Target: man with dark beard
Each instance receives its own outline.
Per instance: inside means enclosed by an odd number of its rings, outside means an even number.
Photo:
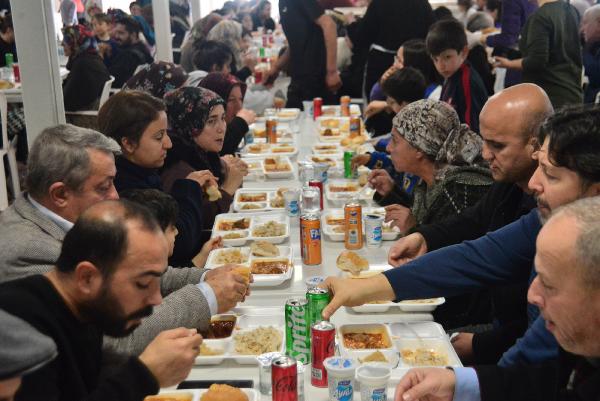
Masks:
[[[85,211],[66,235],[55,268],[44,275],[36,275],[5,283],[0,286],[0,308],[26,321],[43,334],[53,339],[58,349],[57,359],[24,379],[16,400],[142,400],[146,395],[156,393],[159,388],[175,385],[188,375],[202,340],[195,329],[180,328],[162,332],[146,348],[139,357],[132,356],[122,365],[100,380],[100,370],[103,357],[102,345],[103,335],[125,336],[139,326],[142,318],[151,315],[153,306],[161,304],[160,279],[166,269],[169,249],[166,237],[149,211],[143,206],[126,201],[103,201]]]

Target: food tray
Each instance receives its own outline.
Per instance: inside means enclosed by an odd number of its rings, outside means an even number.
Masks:
[[[377,350],[373,349],[367,351],[347,348],[342,339],[342,333],[350,331],[356,332],[382,331],[391,337],[391,347],[379,349],[389,362],[385,363],[392,368],[391,381],[396,382],[410,369],[414,367],[421,367],[432,366],[431,364],[411,365],[403,360],[399,353],[406,349],[414,350],[418,348],[430,349],[447,358],[447,364],[442,366],[462,367],[461,362],[453,348],[448,337],[441,326],[434,322],[411,322],[407,323],[377,324],[362,324],[340,325],[336,333],[337,341],[340,355],[357,359],[362,359]]]
[[[267,108],[264,112],[265,115],[270,113],[274,113],[274,118],[280,121],[293,121],[298,119],[300,115],[301,111],[299,108],[280,108],[282,109]]]
[[[375,191],[371,188],[362,192],[360,191],[364,188],[358,184],[358,180],[352,179],[330,179],[325,185],[325,198],[335,206],[342,207],[347,202],[355,198],[361,201],[372,201]],[[345,189],[341,191],[335,191],[334,188],[338,188],[345,187]]]
[[[423,300],[414,300],[398,302],[398,303],[393,302],[371,303],[359,306],[351,307],[354,312],[361,313],[381,313],[389,311],[392,308],[398,308],[405,312],[413,312],[418,313],[431,312],[441,305],[445,303],[445,298],[442,297]],[[430,301],[426,303],[425,301]]]
[[[180,396],[188,394],[191,396],[190,401],[200,401],[203,394],[209,391],[207,389],[192,389],[188,390],[161,390],[158,395],[176,395]],[[255,389],[245,388],[240,388],[240,390],[246,394],[248,398],[248,401],[259,401],[260,399],[259,393]]]
[[[266,178],[275,179],[287,178],[292,177],[294,172],[292,164],[289,158],[284,156],[275,156],[262,159],[261,163],[262,165],[263,173]],[[286,169],[282,169],[281,171],[271,171],[267,169],[268,162],[273,162],[281,165],[283,167],[284,165]]]
[[[284,211],[285,207],[274,207],[271,201],[273,201],[280,197],[277,194],[277,190],[270,190],[248,189],[241,188],[237,190],[234,196],[233,210],[239,213],[252,213],[266,211]],[[265,193],[266,199],[265,201],[258,201],[244,200],[244,195],[261,195]],[[253,205],[260,206],[260,208],[252,209],[245,209],[244,205]]]
[[[281,243],[289,237],[290,225],[289,217],[280,213],[262,213],[256,216],[243,214],[227,213],[216,216],[212,232],[212,237],[220,236],[223,237],[223,243],[227,246],[242,246],[249,240],[264,240],[276,244]],[[285,225],[285,233],[279,236],[259,237],[255,236],[255,229],[259,226],[269,221],[274,221]],[[249,219],[249,227],[244,229],[223,230],[220,226],[221,221],[236,221],[242,219]],[[242,234],[241,238],[230,239],[224,238],[228,233]]]
[[[295,136],[289,123],[277,123],[277,143],[291,143],[295,142]],[[254,143],[267,143],[266,132],[266,124],[263,122],[257,122],[250,125],[249,128],[254,131]]]
[[[312,154],[314,155],[307,156],[305,160],[312,163],[324,163],[328,164],[330,168],[335,168],[343,170],[343,155],[341,154],[324,155],[318,154]]]
[[[341,116],[341,106],[339,105],[329,105],[325,106],[322,106],[322,115],[326,117],[339,116]],[[360,106],[357,104],[351,104],[350,107],[350,114],[353,116],[360,116],[361,114]]]
[[[281,345],[277,351],[283,353],[285,349],[285,319],[283,313],[279,314],[259,314],[249,313],[247,314],[238,315],[238,320],[231,337],[217,340],[203,340],[208,347],[222,349],[224,353],[218,356],[197,356],[195,360],[195,365],[216,365],[226,360],[232,360],[240,364],[249,365],[257,364],[256,355],[241,355],[235,353],[235,342],[234,338],[236,334],[249,331],[261,326],[270,326],[280,331],[281,337]]]
[[[278,156],[284,156],[293,157],[298,154],[298,147],[294,145],[286,144],[253,143],[251,144],[247,144],[242,148],[241,153],[242,156],[248,158],[260,158]]]
[[[210,252],[205,265],[206,269],[211,269],[223,265],[223,263],[218,263],[217,258],[221,252],[228,252],[234,249],[239,249],[245,260],[239,264],[251,267],[253,263],[262,261],[285,260],[288,265],[288,269],[282,274],[253,274],[254,281],[251,285],[251,287],[270,287],[277,286],[290,279],[293,275],[294,268],[292,247],[288,246],[276,246],[279,250],[279,256],[273,257],[264,257],[254,256],[251,252],[250,247],[216,249]]]
[[[341,145],[334,143],[317,143],[311,147],[312,153],[316,155],[330,155],[343,154],[343,149]]]
[[[334,224],[329,224],[333,221],[330,219],[337,219],[335,220],[343,219],[344,213],[343,209],[329,209],[322,214],[322,229],[331,241],[339,242],[344,240],[344,233],[335,231],[334,227],[340,227],[340,225]],[[382,238],[385,241],[392,241],[397,239],[400,235],[400,230],[396,227],[392,227],[390,223],[386,223],[384,222],[382,226],[383,227]],[[385,208],[373,208],[363,207],[362,211],[363,221],[363,235],[365,232],[365,225],[364,221],[367,214],[376,214],[385,216]]]
[[[325,142],[337,141],[338,142],[344,137],[349,135],[350,117],[327,117],[321,116],[316,118],[317,129],[320,141]]]

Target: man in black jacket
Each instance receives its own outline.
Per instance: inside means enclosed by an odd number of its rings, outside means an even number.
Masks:
[[[487,401],[525,400],[529,401],[578,400],[587,401],[598,400],[600,393],[600,319],[600,272],[597,267],[600,256],[600,197],[592,197],[576,201],[556,211],[544,226],[537,237],[535,262],[537,274],[529,289],[528,301],[539,307],[547,328],[554,336],[562,348],[559,359],[540,366],[525,366],[506,369],[495,366],[477,366],[473,368],[456,368],[452,370],[435,368],[410,370],[396,388],[395,401],[411,401],[417,399]]]
[[[180,328],[161,332],[139,356],[129,356],[126,362],[105,379],[100,378],[101,361],[107,357],[102,350],[103,335],[119,337],[127,335],[140,325],[142,318],[152,314],[153,308],[161,303],[160,280],[166,270],[169,247],[165,236],[152,214],[143,206],[127,201],[103,201],[86,210],[65,237],[60,255],[53,270],[43,275],[35,275],[5,283],[0,286],[0,308],[22,319],[53,340],[59,353],[52,362],[24,378],[17,400],[69,401],[74,400],[142,400],[146,395],[156,393],[159,388],[177,384],[189,374],[202,340],[196,329]]]
[[[521,84],[503,90],[489,99],[484,106],[480,115],[481,134],[484,140],[483,156],[489,163],[495,182],[485,196],[475,205],[439,223],[416,227],[413,233],[399,240],[391,247],[388,260],[394,266],[399,266],[427,252],[464,241],[478,238],[490,231],[494,231],[514,221],[535,207],[535,202],[526,186],[538,163],[531,156],[537,148],[536,137],[541,124],[553,111],[551,103],[543,90],[534,84]],[[470,333],[461,333],[455,340],[454,345],[461,358],[482,363],[495,363],[504,351],[514,344],[515,340],[522,335],[527,326],[525,311],[526,303],[525,296],[527,282],[497,289],[492,293],[495,317],[501,325],[491,331],[474,335]],[[482,297],[476,297],[474,304],[481,303]],[[516,310],[521,318],[515,319]],[[479,314],[472,310],[470,315]]]
[[[113,88],[121,88],[126,81],[132,76],[139,65],[152,63],[153,59],[148,50],[145,44],[140,41],[139,36],[141,29],[139,23],[130,17],[123,17],[116,22],[113,32],[114,39],[120,47],[117,55],[112,61],[109,70],[110,74],[116,78],[113,84]]]

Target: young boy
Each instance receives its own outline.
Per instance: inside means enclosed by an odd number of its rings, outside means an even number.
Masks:
[[[474,132],[479,132],[479,114],[488,97],[486,89],[479,75],[466,60],[469,52],[467,44],[467,40],[463,25],[455,19],[443,19],[431,26],[426,38],[426,48],[432,59],[436,69],[444,79],[440,100],[449,103],[456,111],[462,123],[467,124]]]
[[[109,67],[113,58],[115,57],[118,50],[118,44],[110,36],[112,22],[111,17],[103,13],[96,13],[92,19],[92,25],[95,36],[98,43],[99,49],[104,61],[105,65]]]

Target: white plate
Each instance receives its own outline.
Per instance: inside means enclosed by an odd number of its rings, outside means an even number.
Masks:
[[[251,257],[250,252],[250,247],[237,247],[235,248],[224,248],[212,250],[208,255],[207,260],[205,264],[205,268],[212,268],[223,265],[224,263],[217,260],[220,255],[224,253],[228,253],[237,250],[239,250],[245,260],[237,264],[248,265]]]
[[[274,117],[279,121],[293,121],[299,118],[301,112],[299,108],[283,108],[278,110],[272,108],[268,108],[264,110],[264,114],[275,113]]]
[[[306,157],[306,161],[313,163],[327,163],[330,169],[336,168],[343,170],[343,155],[341,154],[326,155],[320,154],[314,154]]]
[[[326,117],[341,116],[341,105],[323,105],[322,108],[323,116]],[[361,114],[360,106],[357,104],[350,104],[350,114],[353,116],[360,116]]]
[[[173,390],[164,389],[159,392],[159,395],[167,395],[174,394],[180,395],[189,394],[192,396],[191,401],[200,401],[203,394],[209,391],[207,389]],[[240,388],[240,390],[246,394],[248,398],[248,401],[259,401],[260,399],[258,392],[254,389],[246,388]]]
[[[233,210],[239,213],[252,213],[266,211],[283,211],[286,209],[283,207],[273,207],[271,202],[277,198],[277,190],[246,189],[242,188],[237,190],[234,196]],[[264,193],[267,195],[267,199],[264,201],[242,201],[242,195],[247,194],[261,194]],[[249,204],[254,204],[262,207],[258,209],[244,209],[244,205],[248,205]]]
[[[283,143],[279,144],[259,143],[252,143],[244,146],[241,151],[241,155],[245,158],[260,158],[278,156],[284,156],[293,157],[298,154],[298,146]]]
[[[293,132],[289,123],[284,123],[282,122],[277,124],[277,143],[295,143],[295,137]],[[254,143],[266,143],[268,139],[264,136],[266,132],[265,122],[257,122],[250,125],[248,129],[254,130]],[[260,136],[256,136],[258,132]]]
[[[257,215],[240,214],[232,213],[225,213],[216,216],[212,231],[212,237],[223,236],[229,233],[238,233],[245,234],[245,237],[236,239],[224,239],[224,245],[229,246],[242,246],[249,240],[264,240],[275,244],[279,244],[289,238],[290,226],[290,222],[289,217],[281,213],[261,213]],[[274,221],[285,225],[285,232],[282,236],[259,237],[255,236],[254,234],[257,227],[269,221]],[[248,229],[226,231],[218,228],[222,221],[235,221],[244,218],[250,220],[250,225]]]
[[[339,144],[331,143],[317,143],[311,147],[313,154],[326,155],[343,154],[343,150],[341,146]]]
[[[445,299],[446,298],[442,297],[432,299],[432,302],[425,303],[413,302],[409,300],[400,302],[396,305],[403,311],[408,312],[430,312],[434,310],[439,306],[445,303]]]
[[[263,214],[252,217],[252,224],[250,234],[253,239],[258,240],[262,240],[270,242],[274,244],[279,244],[289,237],[290,226],[290,222],[289,217],[283,214]],[[285,233],[280,236],[274,236],[264,237],[256,236],[255,230],[260,226],[267,223],[267,222],[272,221],[285,224]]]
[[[293,176],[293,167],[288,157],[283,156],[281,157],[272,157],[280,163],[287,165],[290,169],[283,171],[268,171],[266,167],[266,160],[272,158],[266,158],[262,160],[263,173],[265,177],[275,179],[288,178]]]

